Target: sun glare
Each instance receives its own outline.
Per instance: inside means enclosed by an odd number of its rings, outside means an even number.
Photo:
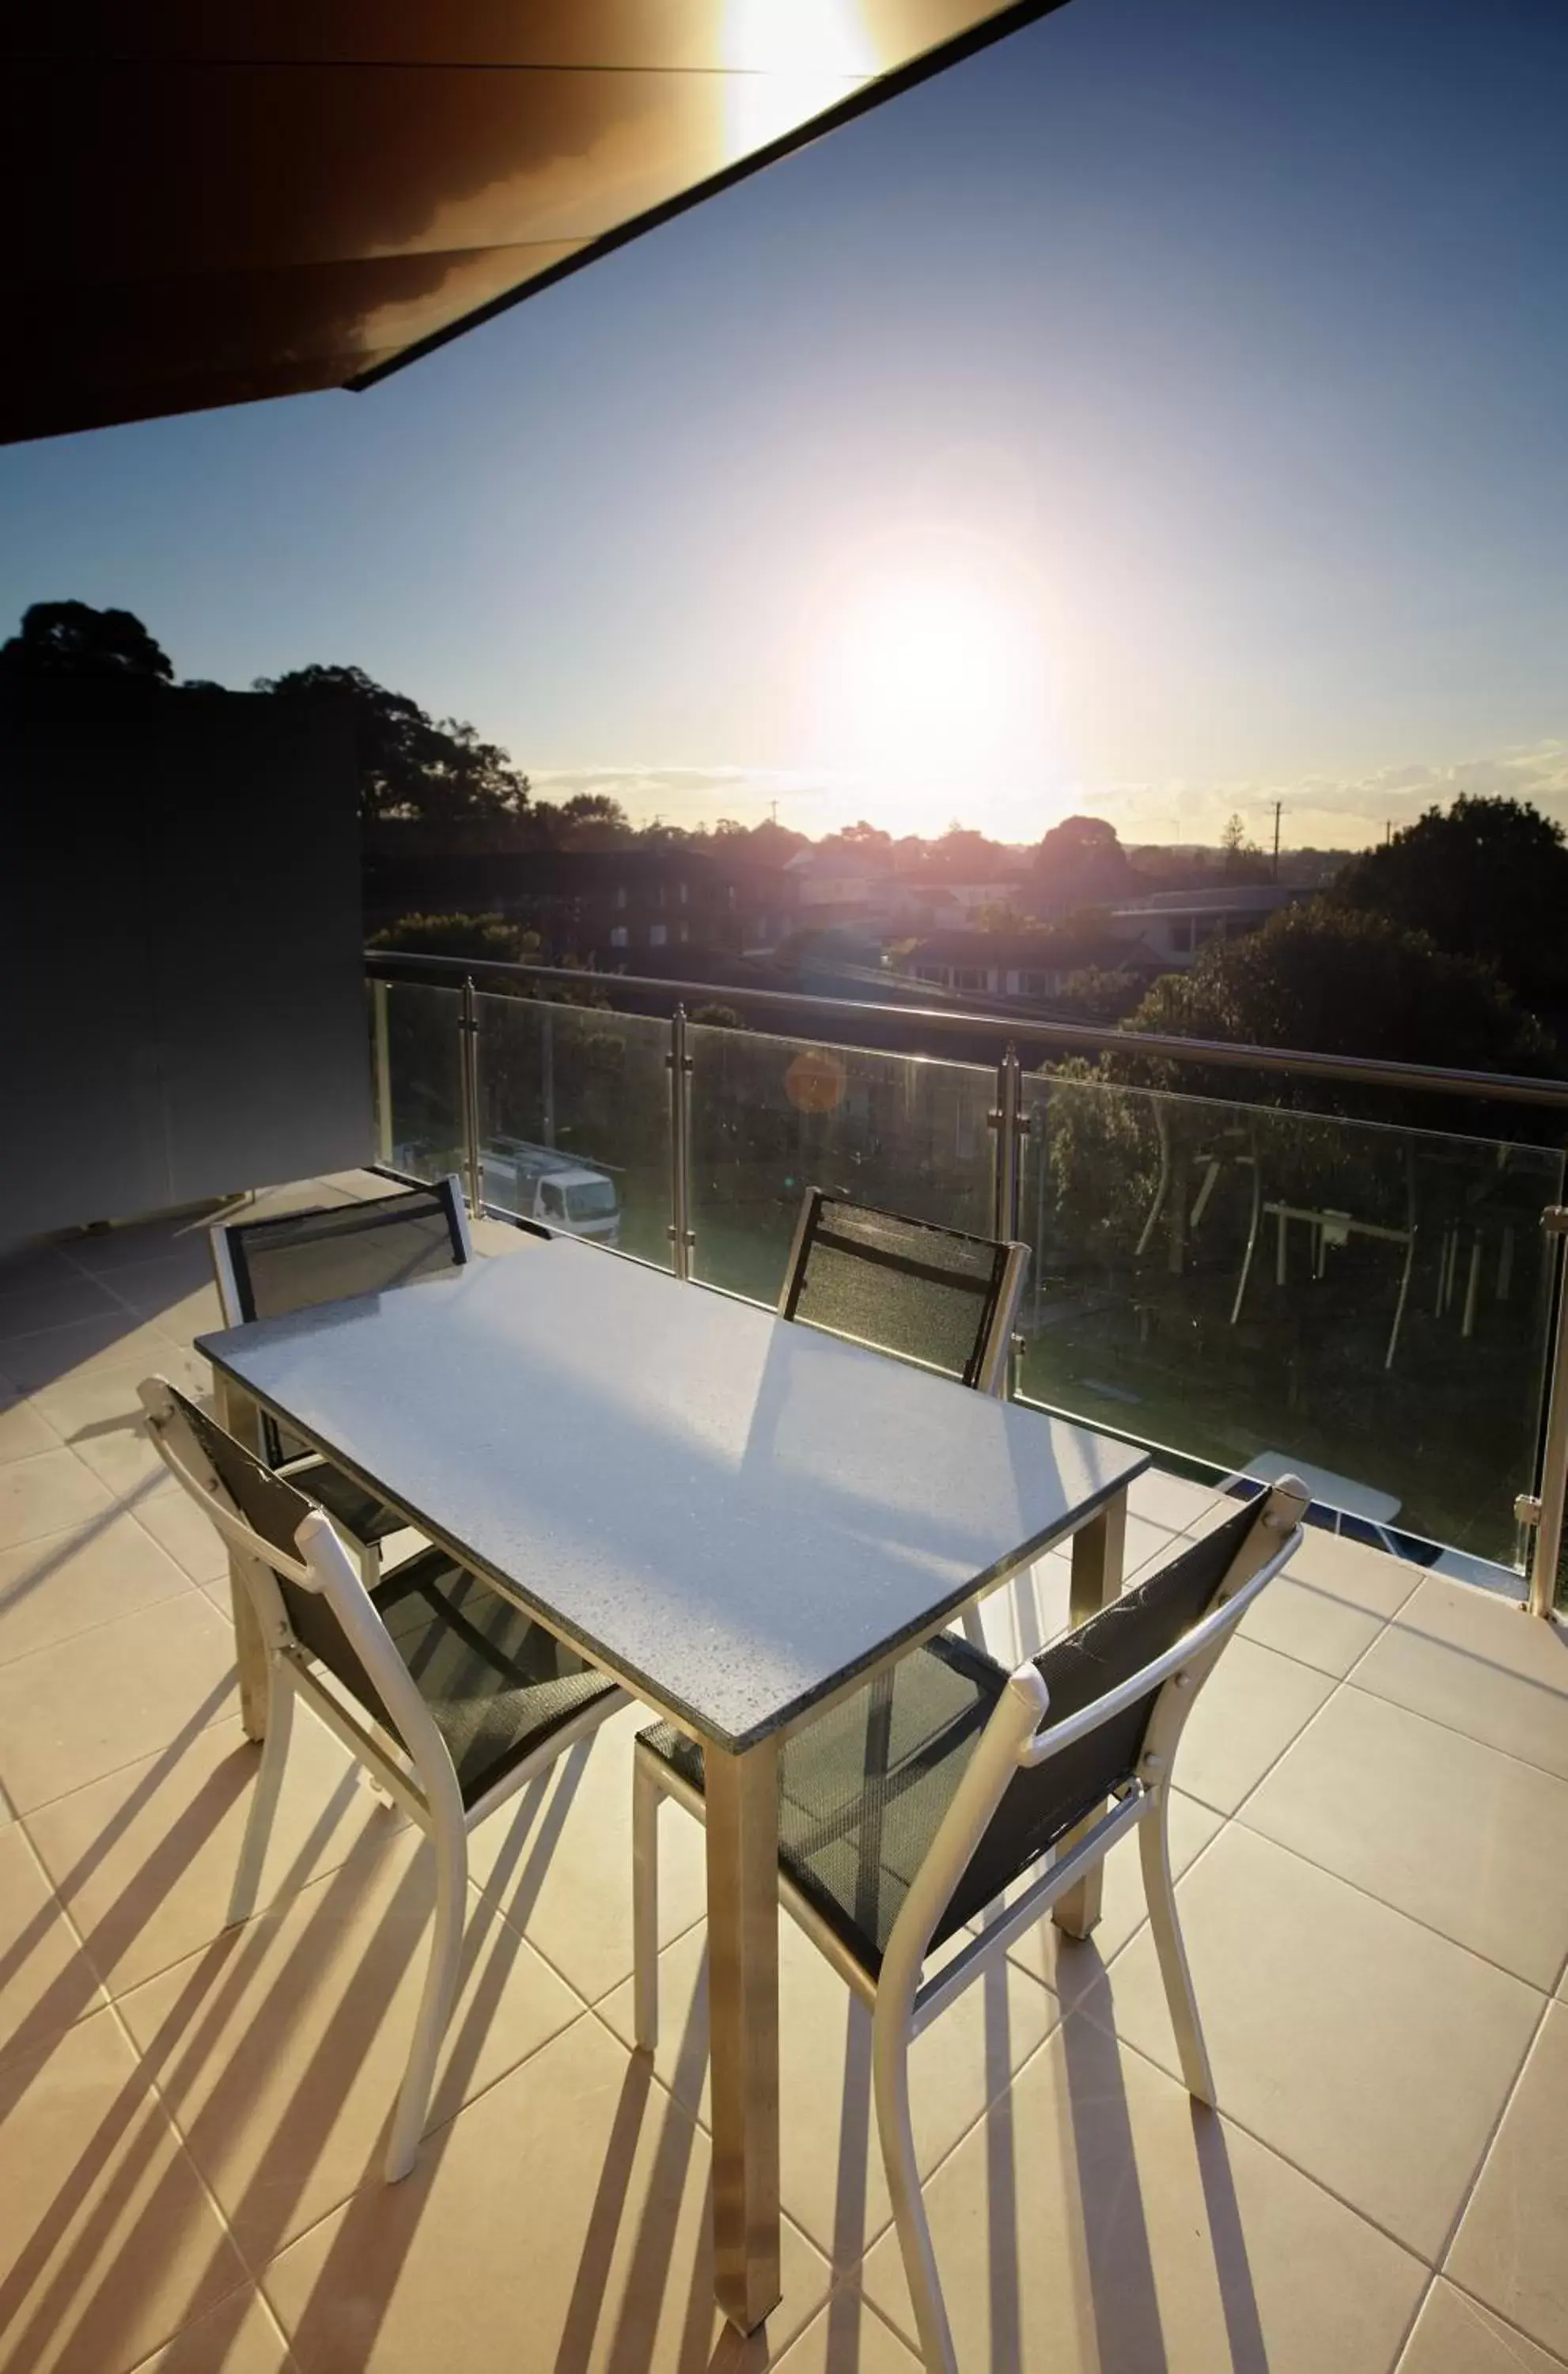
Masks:
[[[1038,662],[1023,612],[985,587],[955,574],[896,579],[867,587],[844,604],[825,650],[829,731],[843,761],[907,798],[924,788],[975,787],[1009,770],[1024,747],[1037,703]]]

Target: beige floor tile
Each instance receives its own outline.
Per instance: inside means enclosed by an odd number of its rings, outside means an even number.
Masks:
[[[189,1246],[205,1247],[207,1225],[219,1214],[217,1205],[163,1215],[101,1230],[75,1234],[60,1240],[60,1248],[65,1258],[99,1275],[111,1275],[123,1265],[175,1256]]]
[[[1415,2260],[1229,2122],[1193,2109],[1185,2090],[1075,2014],[924,2189],[960,2367],[1033,2374],[1202,2374],[1267,2368],[1270,2374],[1387,2374],[1426,2274]],[[871,2251],[861,2278],[869,2298],[913,2339],[913,2322],[895,2235],[890,2230]]]
[[[128,1514],[120,1513],[88,1531],[54,1534],[0,1553],[0,1663],[193,1587],[188,1577]]]
[[[107,1368],[139,1366],[142,1374],[160,1369],[179,1348],[174,1340],[150,1322],[140,1320],[126,1307],[104,1318],[79,1321],[29,1334],[0,1338],[0,1369],[18,1387],[33,1393],[79,1374]]]
[[[90,2012],[102,2007],[106,1999],[20,1826],[14,1823],[0,1830],[0,2059],[36,2047]]]
[[[1377,1636],[1385,1622],[1407,1601],[1420,1580],[1420,1569],[1309,1528],[1287,1570],[1271,1583],[1242,1620],[1241,1636],[1294,1657],[1339,1678],[1346,1675]]]
[[[1121,1839],[1105,1860],[1101,1920],[1089,1940],[1071,1939],[1047,1916],[1010,1948],[1010,1957],[1052,1989],[1065,2004],[1074,2004],[1097,1984],[1105,1969],[1148,1917],[1136,1833]],[[1177,1791],[1172,1796],[1170,1836],[1173,1866],[1179,1875],[1223,1828],[1223,1816]]]
[[[1539,2349],[1448,2283],[1439,2280],[1428,2296],[1405,2354],[1399,2359],[1397,2374],[1562,2374],[1563,2361]]]
[[[358,1856],[247,1926],[119,1999],[122,2015],[252,2271],[380,2171],[425,1974],[433,1882],[422,1839],[409,1828],[377,1856]],[[578,1998],[493,1910],[473,1898],[460,1994],[447,2035],[430,2118],[438,2125],[583,2013]]]
[[[113,1274],[111,1283],[116,1297],[143,1318],[156,1322],[167,1333],[182,1341],[223,1323],[208,1247],[189,1245],[178,1254],[124,1266]]]
[[[1182,1791],[1226,1815],[1234,1812],[1327,1700],[1334,1686],[1328,1676],[1250,1641],[1237,1639],[1232,1640],[1199,1698],[1180,1742],[1175,1768]]]
[[[1172,1558],[1184,1545],[1175,1527],[1162,1522],[1155,1522],[1129,1508],[1124,1546],[1124,1578],[1129,1581],[1150,1567]]]
[[[59,1449],[62,1439],[31,1401],[8,1391],[0,1393],[0,1462],[12,1462]]]
[[[1531,2035],[1541,2000],[1530,1988],[1234,1822],[1178,1884],[1178,1902],[1222,2108],[1270,2145],[1424,2256],[1442,2249]],[[1085,2000],[1085,2015],[1102,2020],[1175,2074],[1178,2063],[1150,1933],[1141,1932],[1110,1968],[1104,1988]]]
[[[996,1589],[978,1604],[989,1651],[1009,1670],[1036,1654],[1068,1626],[1070,1620],[1071,1557],[1065,1550],[1047,1554]],[[962,1631],[961,1622],[949,1628]]]
[[[113,1510],[113,1499],[108,1489],[69,1449],[56,1448],[0,1464],[0,1547],[10,1547],[68,1530],[85,1527]]]
[[[1161,1527],[1183,1534],[1206,1515],[1222,1497],[1214,1485],[1197,1483],[1155,1467],[1149,1469],[1131,1485],[1129,1496],[1129,1510]]]
[[[1340,1689],[1255,1792],[1241,1816],[1246,1824],[1545,1991],[1552,1989],[1568,1950],[1568,1784],[1352,1686]]]
[[[785,2210],[837,2266],[848,2270],[892,2215],[871,2096],[871,2016],[809,1940],[783,1915],[780,1919],[780,2065],[782,2198]],[[917,2145],[923,2169],[934,2168],[1043,2041],[1059,2018],[1057,2002],[1043,1987],[1001,1957],[993,1975],[976,1981],[911,2048],[911,2091]],[[685,2105],[708,2121],[706,1923],[661,1955],[661,2039],[654,2063],[656,2074]],[[629,2046],[634,2036],[630,1983],[605,2000],[601,2013]]]
[[[128,1504],[136,1521],[181,1568],[192,1580],[204,1584],[227,1579],[230,1568],[227,1548],[213,1524],[182,1487],[171,1481],[138,1494]]]
[[[11,1294],[76,1275],[76,1267],[51,1240],[42,1238],[0,1253],[0,1293]]]
[[[1355,1684],[1568,1780],[1568,1630],[1561,1624],[1530,1619],[1515,1606],[1464,1584],[1428,1577],[1355,1671]]]
[[[1568,2356],[1568,2008],[1553,2003],[1530,2054],[1454,2243],[1445,2271],[1458,2284],[1558,2356]]]
[[[515,1812],[506,1807],[474,1832],[470,1841],[471,1873],[485,1893],[587,2001],[596,2002],[630,1976],[632,1969],[630,1809],[632,1742],[650,1717],[634,1706],[604,1724],[590,1742],[569,1751],[548,1774],[520,1794]],[[685,1816],[661,1822],[660,1936],[668,1945],[707,1910],[704,1836],[700,1825]]]
[[[284,2334],[258,2290],[249,2287],[238,2290],[202,2316],[135,2369],[135,2374],[296,2374]]]
[[[27,1285],[6,1289],[0,1285],[0,1339],[7,1339],[86,1320],[110,1320],[123,1315],[120,1304],[97,1280],[77,1267],[62,1264],[56,1274],[36,1277]]]
[[[922,2374],[919,2360],[856,2290],[839,2287],[810,2326],[775,2361],[778,2374]]]
[[[34,1392],[32,1402],[64,1438],[75,1446],[111,1422],[142,1415],[137,1385],[150,1370],[133,1346],[130,1357],[102,1363],[60,1378]],[[189,1347],[167,1339],[160,1345],[157,1365],[160,1372],[190,1393],[206,1392],[211,1384],[210,1366]]]
[[[596,2018],[583,2018],[433,2137],[412,2175],[398,2187],[369,2186],[272,2263],[263,2282],[305,2374],[430,2374],[431,2368],[554,2369],[554,2374],[677,2374],[709,2366],[729,2374],[756,2374],[822,2307],[828,2291],[826,2264],[787,2223],[782,2247],[782,2300],[763,2334],[745,2345],[724,2332],[713,2304],[708,2145],[699,2126],[653,2081],[645,2057],[628,2055]]]
[[[221,1934],[260,1753],[230,1715],[170,1751],[127,1767],[29,1816],[27,1829],[110,1993],[123,1993],[212,1943]],[[287,1767],[257,1901],[263,1910],[357,1854],[380,1854],[403,1824],[365,1785],[351,1757],[307,1709],[297,1710]]]
[[[200,1592],[189,1591],[0,1667],[0,1781],[22,1814],[202,1730],[231,1710],[234,1686],[232,1634]]]
[[[6,2364],[31,2374],[122,2374],[244,2282],[244,2272],[168,2118],[110,2010],[80,2021],[53,2042],[0,2068],[0,2157],[8,2173],[0,2192],[0,2297],[6,2309]]]

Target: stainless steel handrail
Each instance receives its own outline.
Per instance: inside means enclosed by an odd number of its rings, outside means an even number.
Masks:
[[[1450,1096],[1488,1097],[1568,1111],[1568,1082],[1407,1065],[1059,1023],[1032,1017],[975,1014],[725,985],[718,992],[726,1002],[840,1016],[908,1019],[949,1032],[982,1030],[1006,1035],[996,1082],[993,1202],[997,1234],[1012,1239],[1018,1229],[1020,1091],[1016,1039],[1164,1055],[1174,1060],[1343,1079],[1375,1087],[1411,1087]],[[366,960],[373,988],[377,1099],[383,1151],[391,1134],[390,1043],[384,982],[415,974],[455,976],[459,992],[460,1090],[467,1194],[475,1216],[485,1210],[475,977],[494,975],[649,992],[670,1000],[671,1239],[673,1273],[685,1281],[692,1276],[691,1172],[691,1066],[684,995],[712,997],[717,985],[584,972],[581,969],[486,962],[367,950]],[[1539,1489],[1515,1499],[1515,1515],[1535,1533],[1527,1604],[1537,1616],[1551,1616],[1568,1494],[1568,1288],[1562,1288],[1547,1383],[1547,1416],[1539,1455]],[[1550,1206],[1542,1217],[1555,1238],[1568,1236],[1568,1210]]]
[[[694,1000],[766,1010],[910,1021],[947,1037],[986,1031],[1000,1039],[1064,1047],[1081,1052],[1119,1052],[1195,1064],[1329,1079],[1352,1084],[1538,1106],[1568,1113],[1568,1080],[1372,1061],[1361,1058],[1071,1023],[1037,1017],[839,998],[803,992],[590,972],[579,968],[515,964],[367,949],[364,959],[372,979],[394,979],[405,971],[431,972],[454,978],[504,976],[605,991],[627,990],[680,1002]]]

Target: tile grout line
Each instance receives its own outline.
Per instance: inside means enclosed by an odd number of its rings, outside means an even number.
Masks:
[[[1443,2272],[1452,2252],[1465,2217],[1471,2205],[1509,2112],[1519,2093],[1553,2006],[1553,1998],[1546,1997],[1496,2118],[1488,2131],[1459,2208],[1453,2220],[1435,2265],[1438,2272]]]

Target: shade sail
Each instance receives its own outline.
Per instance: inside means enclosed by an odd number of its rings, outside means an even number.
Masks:
[[[0,382],[0,440],[10,441],[337,384],[358,387],[981,44],[1060,4],[1041,0],[1000,8],[982,0],[183,0],[44,8],[35,1],[7,14],[0,42],[7,124],[0,147],[13,234],[4,264],[7,364]]]

